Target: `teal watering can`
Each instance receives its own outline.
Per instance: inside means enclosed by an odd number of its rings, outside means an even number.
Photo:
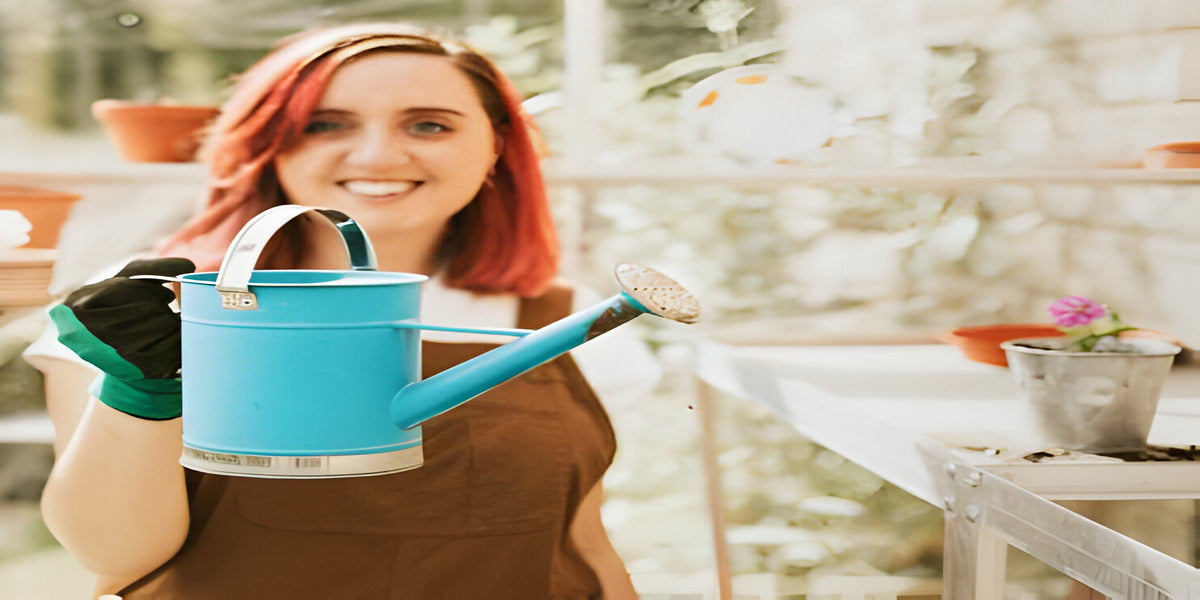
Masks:
[[[375,256],[366,234],[344,212],[285,204],[262,212],[243,227],[227,251],[219,271],[187,274],[179,277],[181,297],[184,467],[211,473],[254,477],[309,478],[378,475],[419,467],[423,461],[419,424],[644,313],[688,323],[695,321],[700,309],[694,297],[672,279],[644,266],[622,265],[615,272],[623,291],[594,306],[538,330],[435,327],[418,323],[422,275],[375,271]],[[351,270],[252,270],[265,244],[289,220],[306,213],[317,214],[335,226],[346,246]],[[516,339],[423,381],[420,366],[420,329],[511,335]]]

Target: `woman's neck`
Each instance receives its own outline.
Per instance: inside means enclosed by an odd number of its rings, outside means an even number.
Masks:
[[[382,271],[415,273],[433,276],[438,269],[437,252],[443,236],[440,232],[428,235],[400,232],[371,239],[378,262],[378,269]]]
[[[381,271],[417,273],[432,276],[438,269],[437,252],[444,234],[439,231],[396,231],[377,234],[368,233],[377,261],[377,268]],[[308,228],[304,230],[303,256],[297,268],[314,269],[346,269],[346,258],[345,244],[341,237],[327,228],[322,231],[313,230],[310,223]]]

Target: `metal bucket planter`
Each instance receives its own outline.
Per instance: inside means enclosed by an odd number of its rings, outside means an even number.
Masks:
[[[1123,339],[1122,344],[1131,350],[1119,352],[1074,352],[1055,349],[1063,340],[1054,338],[1027,338],[1002,342],[1010,368],[1029,407],[1040,440],[1049,446],[1091,452],[1118,452],[1145,448],[1165,378],[1180,347],[1160,340],[1150,339]]]

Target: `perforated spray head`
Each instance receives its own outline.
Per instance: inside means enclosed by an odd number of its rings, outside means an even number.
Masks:
[[[626,293],[650,312],[658,316],[684,323],[694,323],[699,319],[700,305],[694,295],[676,281],[651,268],[639,265],[623,264],[615,268],[615,277]]]

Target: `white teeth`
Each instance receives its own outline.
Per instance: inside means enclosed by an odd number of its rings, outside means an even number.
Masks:
[[[410,181],[384,181],[350,180],[342,183],[343,187],[350,192],[356,194],[370,196],[386,196],[396,194],[400,194],[409,191],[415,187],[415,183]]]

